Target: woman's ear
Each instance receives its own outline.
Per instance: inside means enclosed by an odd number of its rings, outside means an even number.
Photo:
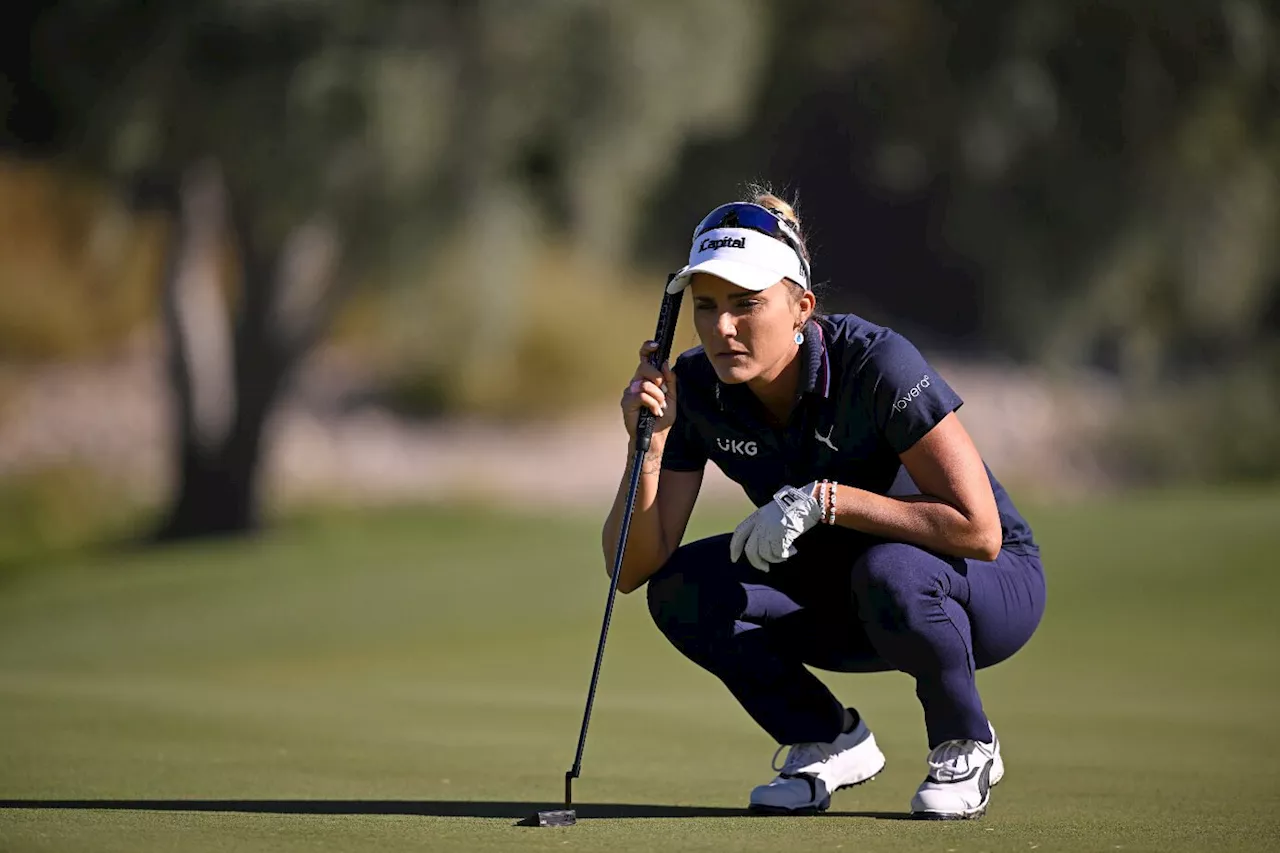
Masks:
[[[802,323],[806,323],[813,316],[816,306],[816,298],[812,291],[806,290],[802,296],[800,302]]]

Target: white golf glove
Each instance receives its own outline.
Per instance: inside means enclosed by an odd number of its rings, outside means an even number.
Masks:
[[[822,509],[819,503],[811,494],[816,484],[811,483],[801,489],[785,486],[774,495],[772,500],[752,513],[735,529],[730,544],[731,560],[736,563],[743,554],[757,570],[768,572],[771,564],[784,561],[796,553],[793,544],[798,537],[819,523]]]

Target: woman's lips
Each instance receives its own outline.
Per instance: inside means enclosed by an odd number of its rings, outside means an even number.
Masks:
[[[715,358],[729,360],[737,358],[744,358],[747,356],[747,352],[738,351],[732,352],[724,352],[716,354]]]

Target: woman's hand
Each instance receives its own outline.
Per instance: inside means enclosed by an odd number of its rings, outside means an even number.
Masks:
[[[794,541],[801,535],[820,523],[823,508],[815,496],[819,484],[812,482],[799,489],[787,485],[775,493],[772,500],[753,512],[735,529],[730,542],[730,560],[736,563],[744,554],[757,570],[768,573],[771,564],[781,562],[795,555]]]
[[[646,407],[655,415],[654,434],[665,434],[674,421],[676,409],[676,378],[668,362],[660,370],[649,363],[649,357],[657,348],[657,343],[648,340],[639,350],[640,362],[622,397],[621,404],[624,421],[629,437],[635,441],[639,412]]]

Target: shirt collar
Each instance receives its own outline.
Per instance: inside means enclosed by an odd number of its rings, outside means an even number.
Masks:
[[[820,323],[811,318],[804,328],[804,341],[801,345],[800,353],[802,369],[799,386],[800,393],[813,393],[825,398],[829,397],[831,373],[828,349],[825,340],[825,334]]]

